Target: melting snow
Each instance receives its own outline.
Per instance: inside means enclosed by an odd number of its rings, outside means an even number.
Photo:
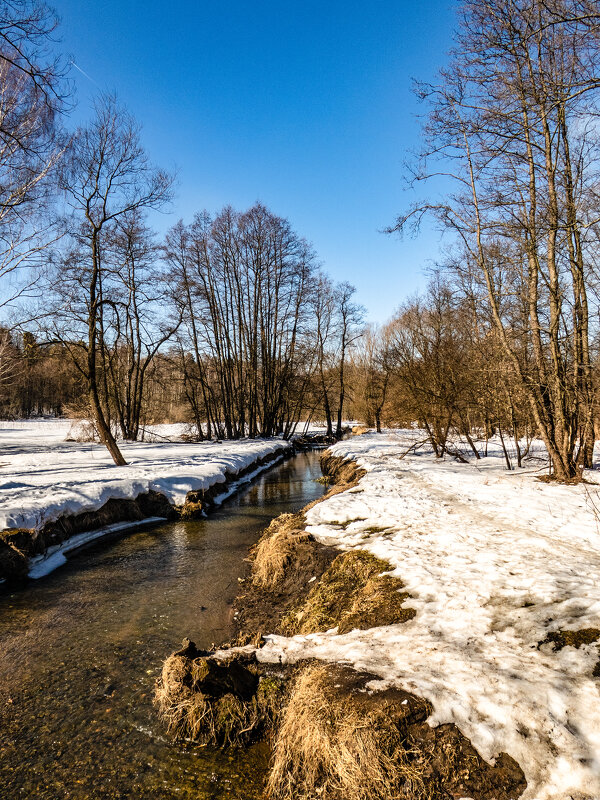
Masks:
[[[391,563],[413,598],[406,602],[418,611],[411,622],[338,636],[334,632],[289,638],[273,636],[259,656],[266,660],[293,660],[306,657],[345,661],[431,701],[435,709],[430,724],[454,722],[488,761],[504,750],[519,762],[528,780],[527,800],[600,798],[600,681],[591,675],[600,654],[595,644],[553,653],[550,645],[538,646],[550,631],[600,626],[600,573],[599,486],[544,484],[534,479],[539,466],[507,472],[499,451],[484,459],[464,465],[451,460],[438,462],[427,448],[403,457],[415,434],[400,431],[388,434],[355,437],[332,448],[335,455],[355,460],[368,471],[358,487],[318,504],[307,513],[308,528],[319,540],[346,548],[363,548]]]
[[[208,488],[226,480],[225,472],[236,474],[264,456],[285,448],[288,443],[278,440],[249,440],[222,442],[192,443],[177,441],[166,441],[163,437],[180,435],[183,426],[155,426],[162,436],[159,442],[120,443],[121,449],[128,463],[126,467],[115,467],[104,445],[66,441],[72,424],[67,420],[31,420],[18,422],[0,422],[0,529],[21,527],[36,528],[48,521],[63,515],[98,509],[110,498],[132,498],[151,489],[161,492],[173,503],[182,504],[188,491]],[[229,488],[219,500],[223,499],[234,489]]]

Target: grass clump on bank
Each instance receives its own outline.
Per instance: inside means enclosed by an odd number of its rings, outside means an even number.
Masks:
[[[401,797],[410,797],[416,800],[427,797],[421,765],[414,764],[404,746],[400,728],[385,703],[366,702],[347,685],[346,669],[312,664],[299,673],[275,739],[272,767],[268,783],[268,795],[275,800],[301,800],[318,797],[327,800],[395,800]],[[429,711],[423,703],[425,716]]]
[[[346,633],[356,628],[361,629],[401,623],[412,619],[416,613],[413,609],[404,607],[404,602],[410,596],[405,592],[399,591],[403,585],[400,579],[382,573],[392,569],[390,564],[364,551],[356,550],[341,554],[332,563],[312,589],[300,610],[288,614],[282,626],[288,635],[313,633],[337,627],[340,634]]]
[[[517,800],[528,785],[518,763],[504,752],[499,754],[494,765],[488,764],[454,724],[445,724],[432,728],[426,721],[433,707],[425,700],[395,687],[372,691],[372,683],[376,676],[337,664],[310,663],[297,673],[287,704],[281,714],[274,740],[272,764],[266,791],[271,800],[432,800],[467,797],[477,800]]]
[[[285,682],[277,676],[260,675],[255,656],[237,652],[223,659],[205,655],[196,655],[193,643],[166,659],[155,693],[155,702],[170,734],[177,740],[190,740],[202,745],[218,747],[234,747],[246,745],[263,738],[266,731],[270,730],[280,710],[285,690]]]
[[[256,588],[272,592],[279,591],[284,588],[283,583],[291,564],[296,569],[298,560],[302,561],[302,547],[308,543],[314,543],[314,538],[304,530],[306,522],[303,512],[295,514],[283,514],[274,519],[263,534],[252,554],[252,584]],[[325,499],[355,486],[365,473],[353,463],[331,455],[330,451],[326,451],[321,458],[321,464],[324,475],[321,481],[333,484],[324,497],[316,499],[305,507],[304,512]]]
[[[293,561],[298,545],[312,540],[311,535],[303,530],[305,520],[301,514],[282,514],[274,519],[265,531],[258,543],[253,553],[252,580],[253,585],[261,589],[274,590],[283,579],[287,569]]]

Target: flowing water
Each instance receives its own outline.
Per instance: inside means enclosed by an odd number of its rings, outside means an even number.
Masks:
[[[226,640],[230,634],[231,605],[239,589],[238,578],[245,574],[247,551],[271,519],[282,512],[296,511],[323,493],[317,452],[299,455],[264,474],[255,484],[232,498],[206,520],[172,523],[100,544],[71,558],[63,568],[19,591],[0,593],[0,800],[82,800],[140,798],[145,800],[245,798],[259,798],[268,757],[264,745],[236,755],[174,745],[167,739],[152,704],[153,687],[163,661],[187,635],[202,649]]]

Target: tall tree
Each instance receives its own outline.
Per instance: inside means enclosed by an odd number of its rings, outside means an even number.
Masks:
[[[102,379],[107,375],[102,360],[106,318],[110,310],[116,311],[117,300],[104,291],[110,268],[110,241],[119,225],[136,212],[163,207],[171,197],[172,178],[165,172],[152,166],[141,144],[139,127],[131,116],[119,105],[114,97],[103,95],[96,101],[94,118],[88,126],[78,130],[62,168],[61,185],[71,211],[66,230],[70,244],[56,278],[55,289],[61,300],[55,333],[70,349],[87,385],[91,409],[100,440],[105,444],[117,466],[126,463],[115,440],[101,398]]]
[[[54,55],[53,35],[57,25],[56,15],[46,4],[28,0],[7,0],[0,4],[0,304],[5,305],[31,289],[37,280],[47,247],[58,235],[55,222],[43,213],[52,194],[53,185],[50,179],[64,149],[59,123],[59,113],[65,109],[70,87],[65,80],[65,65],[61,57]]]
[[[200,404],[204,407],[209,427],[230,438],[276,434],[291,435],[297,423],[307,382],[305,378],[310,359],[308,298],[314,271],[314,255],[309,245],[293,231],[288,221],[277,216],[258,203],[243,214],[228,207],[212,218],[206,213],[197,215],[191,225],[178,224],[168,233],[165,254],[171,269],[175,301],[183,309],[184,325],[193,360],[183,357],[181,361],[200,433]]]
[[[113,334],[108,340],[105,331],[103,337],[103,372],[107,379],[106,399],[114,408],[123,439],[134,441],[138,438],[142,416],[146,378],[162,345],[172,337],[181,323],[181,314],[172,319],[164,313],[166,279],[161,270],[154,233],[144,222],[141,210],[137,208],[119,218],[108,240],[105,255],[105,269],[109,274]],[[106,298],[107,289],[105,280],[103,289]]]
[[[595,128],[595,102],[600,83],[600,17],[596,4],[567,0],[465,0],[461,7],[461,20],[456,49],[438,84],[420,87],[421,95],[430,102],[423,167],[416,177],[423,178],[442,172],[453,179],[457,190],[442,202],[420,204],[396,223],[399,230],[426,211],[435,211],[443,225],[455,233],[464,250],[464,260],[474,266],[483,280],[486,301],[503,352],[528,400],[536,426],[545,443],[557,478],[568,479],[578,475],[593,442],[593,395],[590,344],[589,280],[597,222],[598,139]],[[515,302],[527,308],[526,346],[511,324]]]
[[[356,292],[356,288],[347,282],[342,282],[335,287],[334,300],[337,315],[338,347],[338,396],[336,430],[336,437],[341,438],[342,434],[342,419],[347,389],[346,372],[346,362],[349,351],[355,344],[363,332],[363,327],[365,312],[364,307],[354,302],[353,297]]]

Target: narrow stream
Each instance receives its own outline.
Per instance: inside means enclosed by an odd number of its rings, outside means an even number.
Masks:
[[[188,635],[202,648],[226,640],[230,633],[231,604],[238,592],[238,579],[247,569],[244,559],[261,530],[278,514],[299,509],[323,493],[317,452],[299,455],[266,473],[254,485],[229,500],[205,521],[172,523],[100,544],[70,559],[67,565],[42,580],[14,593],[0,593],[0,799],[45,800],[119,798],[206,800],[259,797],[268,753],[260,745],[240,755],[210,752],[198,747],[181,748],[167,740],[152,704],[153,686],[164,659]]]

